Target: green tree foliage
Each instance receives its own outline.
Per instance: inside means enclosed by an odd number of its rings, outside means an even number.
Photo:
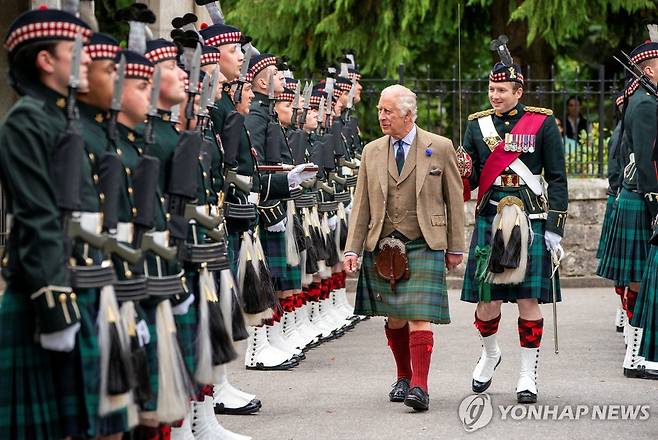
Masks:
[[[288,55],[305,69],[314,70],[334,61],[341,53],[341,48],[355,48],[364,72],[368,75],[394,77],[398,63],[405,63],[410,74],[425,75],[429,66],[433,74],[450,75],[456,59],[457,15],[458,0],[226,0],[221,3],[229,21],[251,36],[259,49]],[[641,38],[644,16],[656,8],[655,0],[598,0],[590,2],[578,0],[466,0],[462,11],[462,55],[469,65],[466,74],[476,74],[475,65],[494,61],[486,46],[490,38],[504,32],[512,38],[510,49],[519,62],[531,65],[536,77],[548,77],[555,56],[567,52],[577,58],[581,40],[596,46],[596,50],[581,54],[586,58],[593,54],[609,52],[612,44],[619,43],[630,35]]]

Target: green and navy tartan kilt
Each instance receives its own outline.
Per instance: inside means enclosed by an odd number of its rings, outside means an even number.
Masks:
[[[652,362],[658,362],[658,246],[651,246],[650,252],[647,261],[647,265],[638,295],[631,324],[644,330],[639,354]]]
[[[100,349],[97,338],[97,323],[99,302],[99,289],[77,289],[78,298],[77,302],[81,313],[81,327],[78,333],[78,342],[74,350],[70,353],[54,353],[59,366],[55,372],[58,396],[62,399],[62,420],[64,434],[75,438],[80,437],[90,438],[109,435],[124,432],[129,429],[127,415],[127,410],[119,410],[103,417],[98,416],[98,411],[100,387]]]
[[[406,242],[406,249],[410,276],[408,280],[399,280],[396,284],[396,293],[392,292],[389,282],[378,276],[374,266],[374,252],[364,252],[361,271],[358,280],[354,314],[358,315],[377,316],[384,316],[407,320],[416,320],[432,322],[438,324],[450,324],[449,306],[447,293],[445,259],[444,251],[437,251],[429,249],[426,242],[421,239]]]
[[[532,243],[528,251],[528,261],[525,278],[522,283],[514,285],[498,285],[488,284],[491,295],[491,300],[501,300],[505,302],[514,302],[518,299],[537,299],[540,304],[552,302],[552,263],[550,254],[547,250],[544,238],[545,220],[531,220],[531,226],[534,236]],[[476,303],[480,301],[480,284],[475,276],[477,266],[476,249],[491,245],[493,216],[477,216],[471,241],[461,297],[462,301]],[[556,288],[557,292],[556,299],[559,303],[561,299],[559,278],[556,272]]]
[[[604,252],[597,268],[597,275],[615,282],[616,285],[627,286],[631,283],[641,281],[645,269],[647,256],[649,251],[648,241],[651,234],[651,222],[650,215],[642,195],[623,188],[617,199],[615,213]]]
[[[189,270],[186,274],[187,285],[189,290],[194,293],[195,297],[194,301],[190,306],[186,314],[178,315],[174,315],[175,324],[176,324],[177,337],[185,365],[192,378],[196,367],[196,343],[195,345],[198,320],[197,309],[200,293],[198,287],[198,272]]]
[[[286,249],[285,232],[271,232],[264,228],[260,230],[260,239],[266,259],[268,267],[272,276],[275,291],[281,291],[297,289],[301,289],[301,269],[299,265],[294,267],[287,265]]]
[[[596,258],[601,259],[605,251],[606,244],[609,238],[611,227],[615,213],[616,209],[616,197],[612,195],[608,195],[604,217],[601,231],[599,244],[597,249]]]
[[[158,352],[157,347],[158,342],[156,324],[156,316],[157,302],[150,300],[144,300],[139,303],[139,308],[136,304],[136,309],[140,315],[143,313],[140,317],[144,319],[148,328],[150,336],[149,343],[144,346],[146,352],[149,371],[150,383],[152,392],[151,397],[143,406],[140,410],[147,411],[156,411],[157,409],[159,374]]]
[[[236,277],[239,263],[239,254],[241,245],[240,234],[228,232],[227,237],[227,248],[228,258],[231,266],[231,270]]]
[[[3,437],[24,440],[43,440],[63,438],[61,429],[57,395],[54,383],[53,372],[56,367],[52,357],[52,352],[44,350],[35,339],[35,314],[28,292],[20,291],[8,287],[0,298],[0,390],[0,431]]]

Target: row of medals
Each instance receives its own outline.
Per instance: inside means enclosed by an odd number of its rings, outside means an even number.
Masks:
[[[535,150],[535,135],[527,134],[518,134],[506,133],[505,138],[504,151],[510,152],[533,153]]]

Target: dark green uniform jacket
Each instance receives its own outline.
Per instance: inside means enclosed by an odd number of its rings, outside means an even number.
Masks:
[[[643,87],[639,87],[631,96],[627,105],[624,118],[624,132],[622,136],[622,150],[625,154],[624,158],[633,153],[635,164],[635,169],[625,173],[623,187],[632,191],[638,192],[644,196],[652,218],[658,214],[658,180],[656,174],[655,164],[652,160],[652,155],[657,128],[656,123],[656,98],[648,93]]]
[[[491,151],[485,142],[477,119],[491,115],[498,135],[504,139],[506,133],[510,132],[526,111],[533,111],[543,113],[548,115],[536,135],[535,151],[520,154],[519,158],[529,169],[534,175],[543,174],[544,178],[548,185],[547,199],[548,203],[548,217],[546,221],[546,230],[563,235],[568,203],[568,194],[563,143],[555,119],[550,110],[525,106],[519,102],[515,108],[505,114],[497,115],[492,109],[470,115],[464,138],[464,147],[473,160],[473,172],[469,179],[472,190],[479,185],[480,174]],[[536,204],[532,192],[528,190],[528,196],[531,200],[525,203]],[[486,194],[481,200],[486,203]]]

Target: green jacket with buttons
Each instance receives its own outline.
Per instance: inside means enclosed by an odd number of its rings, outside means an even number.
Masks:
[[[463,145],[473,161],[473,171],[469,179],[472,190],[478,187],[481,172],[492,150],[486,144],[478,122],[478,118],[491,116],[498,135],[503,139],[527,111],[539,112],[548,115],[536,135],[535,151],[522,153],[519,157],[532,173],[537,175],[542,174],[548,186],[546,199],[548,203],[548,214],[546,222],[546,229],[563,237],[568,204],[568,191],[563,142],[557,125],[551,110],[533,107],[529,107],[519,103],[511,110],[504,114],[496,114],[493,109],[487,110],[470,115],[464,137]],[[531,191],[527,191],[530,204],[536,203]],[[484,194],[482,201],[486,202],[488,196]]]
[[[655,163],[652,159],[654,144],[656,139],[657,127],[656,111],[657,111],[656,97],[647,92],[643,87],[639,87],[631,96],[628,102],[624,118],[624,131],[622,135],[622,153],[625,163],[628,163],[630,154],[634,155],[634,165],[629,166],[624,174],[623,187],[632,191],[636,191],[644,196],[652,218],[658,214],[658,181]]]
[[[68,286],[66,263],[69,256],[65,254],[64,236],[61,221],[61,214],[56,204],[54,183],[50,174],[50,162],[61,133],[65,130],[64,97],[45,87],[39,87],[39,97],[23,96],[8,112],[0,128],[0,180],[7,199],[7,211],[11,216],[11,228],[6,244],[2,261],[2,274],[10,290],[23,291],[27,295],[49,285]]]

